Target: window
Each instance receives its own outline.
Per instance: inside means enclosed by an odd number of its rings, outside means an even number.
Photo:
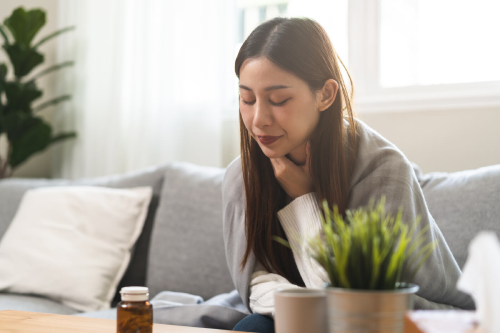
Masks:
[[[287,15],[288,0],[242,0],[238,1],[239,21],[239,44],[240,46],[252,31],[261,23],[275,17],[282,17]]]
[[[316,20],[325,28],[335,49],[353,76],[356,93],[356,107],[359,112],[390,111],[493,106],[500,106],[500,22],[498,15],[500,8],[500,0],[379,0],[236,0],[239,27],[238,40],[235,49],[235,55],[244,40],[257,25],[264,21],[277,16],[296,17],[308,17]]]
[[[239,42],[237,46],[237,50],[255,27],[265,21],[275,17],[307,17],[315,20],[322,25],[329,35],[334,47],[344,63],[348,62],[347,26],[348,8],[348,0],[237,0],[237,5],[239,13]]]
[[[474,2],[462,0],[349,0],[349,38],[350,68],[356,81],[358,110],[362,112],[379,111],[387,111],[494,106],[500,106],[500,21],[497,16],[500,11],[500,2],[496,0],[479,0]]]
[[[496,0],[478,0],[474,1],[454,0],[380,0],[380,83],[382,87],[388,87],[494,81],[500,80],[500,2]]]

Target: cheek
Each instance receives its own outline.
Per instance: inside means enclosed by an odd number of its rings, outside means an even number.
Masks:
[[[315,128],[315,123],[317,123],[316,114],[310,110],[310,105],[298,105],[288,109],[283,109],[283,112],[277,112],[275,115],[276,122],[286,131],[289,138],[293,140],[303,140],[305,136],[310,134],[311,130]]]

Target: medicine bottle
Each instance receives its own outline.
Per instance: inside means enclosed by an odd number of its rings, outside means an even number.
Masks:
[[[148,299],[149,295],[147,287],[135,287],[123,287],[120,292],[121,296],[121,302],[118,303],[117,308],[117,333],[152,333],[153,327],[153,308]]]

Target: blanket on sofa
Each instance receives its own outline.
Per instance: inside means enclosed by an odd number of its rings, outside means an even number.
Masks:
[[[237,323],[249,314],[237,291],[218,295],[204,302],[202,297],[185,293],[162,291],[152,298],[150,302],[153,306],[153,317],[154,323],[185,326],[232,330]],[[108,310],[75,314],[75,316],[109,319],[116,320],[117,311],[116,307]]]

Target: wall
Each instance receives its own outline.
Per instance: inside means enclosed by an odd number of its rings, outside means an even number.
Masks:
[[[359,118],[394,144],[412,161],[418,164],[424,172],[440,171],[451,172],[481,167],[500,163],[500,108],[488,108],[486,109],[462,110],[428,110],[415,112],[389,113],[369,113],[359,114]],[[224,127],[224,136],[227,143],[223,152],[225,166],[239,154],[238,120],[226,120]]]
[[[13,9],[23,5],[25,9],[41,8],[45,10],[47,20],[46,24],[39,32],[34,42],[49,34],[57,29],[57,16],[58,0],[2,0],[0,3],[0,18],[1,22],[12,13]],[[51,164],[51,151],[50,148],[45,151],[32,156],[29,160],[20,166],[15,171],[14,176],[19,177],[49,177]],[[34,105],[44,102],[54,97],[55,87],[54,75],[49,74],[37,80],[38,87],[43,90],[43,95],[40,99],[35,101]],[[45,68],[55,64],[56,50],[56,42],[54,38],[40,47],[40,52],[45,55],[45,62],[41,65],[33,70],[34,74]],[[52,117],[53,108],[47,108],[41,112],[41,116],[50,121]],[[6,62],[7,58],[2,49],[0,52],[0,62]],[[9,67],[9,73],[12,74],[12,71]],[[3,37],[0,42],[3,44]]]
[[[418,164],[424,172],[440,171],[451,172],[477,168],[500,163],[500,108],[492,108],[468,110],[441,110],[437,111],[427,110],[418,112],[362,114],[360,118],[398,147],[412,161]]]

